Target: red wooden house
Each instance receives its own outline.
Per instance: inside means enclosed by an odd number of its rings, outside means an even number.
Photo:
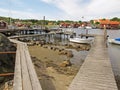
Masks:
[[[107,29],[118,29],[120,25],[120,22],[116,21],[112,21],[108,19],[103,20],[105,19],[98,19],[100,20],[95,20],[95,22],[99,22],[99,26],[100,28],[104,28],[104,24],[105,25]]]
[[[6,29],[7,27],[7,23],[3,21],[0,21],[0,29]]]

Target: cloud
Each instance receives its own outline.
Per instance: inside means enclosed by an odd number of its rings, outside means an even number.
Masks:
[[[6,16],[14,18],[28,19],[39,19],[40,16],[44,16],[40,14],[39,13],[35,14],[31,12],[19,11],[14,11],[16,10],[9,11],[8,9],[4,9],[0,8],[1,16]]]
[[[77,19],[77,18],[81,18],[83,16],[87,17],[85,18],[87,19],[101,17],[111,17],[109,16],[113,17],[119,15],[120,17],[120,0],[42,0],[43,2],[54,5],[55,6],[63,11],[62,13],[66,15],[70,18]]]
[[[40,1],[39,6],[35,6],[36,4],[34,1],[34,5],[31,0],[28,4],[28,2],[24,0],[12,0],[10,1],[12,2],[8,3],[7,4],[8,0],[4,0],[6,1],[6,5],[1,5],[4,4],[2,1],[1,4],[0,2],[1,6],[0,10],[1,14],[0,15],[5,16],[11,16],[15,18],[24,18],[40,19],[40,16],[42,20],[42,18],[45,14],[46,18],[46,19],[59,20],[89,20],[97,18],[107,18],[120,17],[120,0],[38,0]],[[11,13],[10,10],[9,5],[11,3]],[[48,10],[47,8],[52,8]],[[84,17],[84,18],[81,17],[85,16]],[[53,9],[54,8],[56,9]]]

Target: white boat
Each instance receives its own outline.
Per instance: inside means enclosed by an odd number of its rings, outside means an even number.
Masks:
[[[75,37],[76,38],[70,38],[69,40],[70,42],[79,43],[88,44],[92,42],[94,40],[89,38],[87,39],[83,38],[79,38]]]
[[[92,29],[92,27],[90,26],[86,26],[85,29]]]
[[[92,27],[90,26],[80,26],[77,28],[82,29],[92,29]]]
[[[115,38],[117,39],[108,39],[108,41],[109,43],[118,44],[120,45],[120,38]]]

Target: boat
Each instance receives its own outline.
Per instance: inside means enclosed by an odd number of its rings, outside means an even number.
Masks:
[[[76,37],[74,38],[69,38],[69,41],[75,43],[88,44],[90,44],[93,40],[94,39],[88,38],[89,39]]]
[[[92,29],[92,27],[90,26],[86,26],[85,29]]]
[[[108,39],[108,41],[109,43],[118,44],[120,45],[120,38],[116,38],[114,39]]]

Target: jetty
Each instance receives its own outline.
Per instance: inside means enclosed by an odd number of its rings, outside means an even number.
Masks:
[[[98,35],[94,36],[94,42],[91,49],[88,54],[83,64],[75,77],[72,82],[70,86],[69,85],[69,90],[118,90],[117,87],[116,83],[112,69],[109,56],[108,55],[108,50],[106,46],[105,40],[105,36],[103,35]],[[90,36],[92,35],[87,35]]]

